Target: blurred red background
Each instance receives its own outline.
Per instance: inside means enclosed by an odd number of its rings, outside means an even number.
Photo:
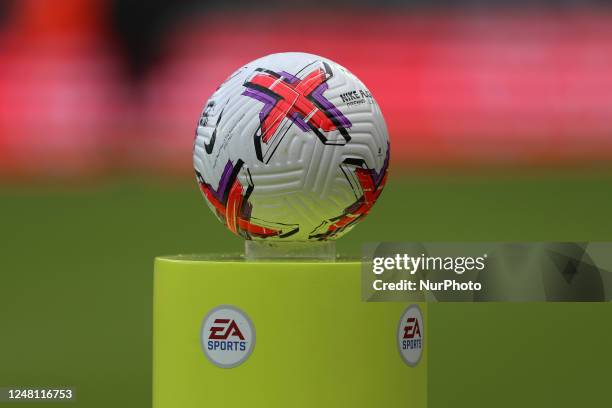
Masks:
[[[147,31],[147,12],[138,20],[129,21],[127,33],[116,20],[121,10],[115,3],[101,0],[14,1],[4,8],[0,36],[0,172],[1,176],[70,177],[121,171],[190,171],[191,147],[196,120],[207,98],[224,78],[245,62],[273,52],[302,51],[323,55],[344,65],[362,79],[380,103],[391,134],[394,166],[448,165],[579,166],[612,161],[612,7],[545,8],[450,8],[350,7],[324,7],[322,2],[309,2],[298,8],[230,9],[186,6],[166,24]]]

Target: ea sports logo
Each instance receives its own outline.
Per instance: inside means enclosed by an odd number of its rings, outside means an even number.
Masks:
[[[230,368],[235,367],[241,364],[249,357],[253,350],[255,343],[255,332],[254,327],[249,317],[241,310],[233,306],[225,305],[221,305],[211,310],[204,319],[201,328],[201,346],[207,358],[215,365],[222,368]]]
[[[405,362],[411,366],[416,366],[420,360],[422,355],[424,343],[424,325],[422,313],[418,305],[411,305],[405,310],[400,319],[397,332],[397,341],[400,354]]]
[[[235,321],[230,319],[225,319],[219,318],[214,320],[214,326],[210,327],[210,332],[209,339],[220,340],[226,340],[231,337],[234,336],[241,340],[240,345],[242,346],[244,342],[245,338]],[[228,343],[231,350],[232,343]]]

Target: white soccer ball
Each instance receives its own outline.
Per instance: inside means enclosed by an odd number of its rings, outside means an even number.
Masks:
[[[389,160],[389,145],[387,128],[378,104],[363,83],[345,68],[325,58],[305,53],[279,53],[260,58],[241,67],[222,83],[205,105],[197,126],[193,157],[197,181],[211,209],[232,232],[248,239],[299,241],[335,239],[345,233],[366,216],[384,187]]]

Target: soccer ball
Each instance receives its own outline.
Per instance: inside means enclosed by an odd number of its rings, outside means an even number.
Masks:
[[[305,53],[279,53],[260,58],[240,68],[225,80],[206,103],[197,125],[193,156],[196,178],[207,203],[220,220],[234,233],[248,239],[299,241],[318,241],[338,238],[364,218],[380,195],[386,180],[389,161],[389,145],[386,125],[378,105],[364,84],[345,68],[325,58]]]

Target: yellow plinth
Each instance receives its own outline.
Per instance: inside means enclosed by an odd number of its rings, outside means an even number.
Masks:
[[[246,262],[238,260],[217,260],[200,257],[162,257],[155,261],[154,310],[153,406],[157,408],[252,407],[272,408],[325,407],[426,407],[427,351],[425,346],[420,362],[414,367],[407,365],[400,355],[397,337],[398,325],[408,303],[367,303],[360,300],[360,266],[358,262]],[[211,310],[221,305],[231,305],[245,312],[252,322],[257,338],[251,354],[239,365],[233,368],[220,368],[206,357],[202,344],[203,320]],[[423,334],[427,340],[426,305],[420,304],[425,322]]]

